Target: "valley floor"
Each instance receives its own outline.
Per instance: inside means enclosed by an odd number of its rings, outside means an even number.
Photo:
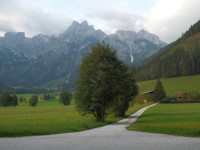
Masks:
[[[122,120],[117,123],[112,124],[102,127],[86,131],[71,133],[53,135],[45,136],[21,137],[22,138],[0,138],[0,150],[9,150],[13,149],[18,150],[61,150],[103,150],[101,149],[110,150],[134,150],[132,149],[141,150],[190,150],[188,149],[195,150],[199,150],[200,145],[199,138],[195,138],[181,137],[167,135],[147,133],[142,132],[128,131],[124,128],[132,123],[142,112],[140,110],[138,114],[138,112],[127,119]]]

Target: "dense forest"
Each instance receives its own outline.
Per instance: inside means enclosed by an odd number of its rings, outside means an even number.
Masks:
[[[187,75],[200,74],[200,19],[198,22],[190,27],[190,29],[183,34],[181,38],[180,38],[163,49],[158,53],[147,60],[141,65],[138,67],[133,69],[135,73],[137,81],[138,80],[147,80],[166,77],[185,76]]]

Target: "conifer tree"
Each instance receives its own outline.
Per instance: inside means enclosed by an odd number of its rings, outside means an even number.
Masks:
[[[161,81],[160,80],[159,78],[158,80],[155,87],[153,94],[153,98],[155,101],[159,101],[159,102],[164,98],[166,97],[166,94],[163,86]]]

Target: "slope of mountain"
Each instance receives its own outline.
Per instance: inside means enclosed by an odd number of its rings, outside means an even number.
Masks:
[[[165,48],[155,55],[149,58],[146,62],[135,70],[137,80],[146,80],[159,78],[164,77],[168,77],[183,76],[187,75],[200,74],[200,21],[197,22],[197,23],[190,27],[190,29],[180,38],[176,41],[169,45]]]
[[[11,32],[6,33],[5,36],[0,38],[0,76],[1,80],[6,82],[9,85],[15,87],[32,87],[55,86],[66,86],[70,88],[74,86],[78,70],[83,56],[88,53],[93,45],[98,42],[102,42],[107,43],[115,49],[120,59],[129,64],[138,64],[144,59],[150,56],[166,45],[167,44],[159,40],[158,36],[154,35],[143,30],[137,33],[132,31],[126,31],[120,30],[115,33],[117,34],[108,35],[100,30],[96,30],[85,21],[81,23],[74,21],[70,27],[63,33],[57,37],[53,36],[41,35],[34,36],[33,38],[26,38],[24,32],[15,33]]]

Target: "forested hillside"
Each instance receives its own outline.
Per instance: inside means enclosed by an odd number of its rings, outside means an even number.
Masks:
[[[140,66],[138,68],[134,69],[136,75],[136,79],[139,80],[146,80],[159,78],[164,77],[168,77],[183,76],[187,75],[200,74],[200,22],[199,20],[196,24],[192,25],[188,31],[187,30],[185,34],[183,34],[181,38],[169,45],[158,53],[150,58]]]

